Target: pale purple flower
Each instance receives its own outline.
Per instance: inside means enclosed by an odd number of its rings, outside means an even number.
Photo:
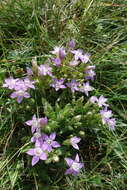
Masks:
[[[89,80],[94,80],[94,78],[96,75],[96,73],[91,69],[90,69],[89,65],[87,68],[86,66],[86,72],[85,70],[86,76],[85,78]]]
[[[107,98],[106,98],[102,95],[101,95],[98,100],[98,102],[97,102],[99,107],[106,106],[108,106],[108,104],[106,104],[107,100]]]
[[[88,96],[89,95],[88,92],[94,90],[94,88],[90,86],[89,82],[85,82],[87,83],[83,83],[83,85],[80,89],[80,91],[84,93]]]
[[[26,91],[28,88],[25,84],[23,80],[21,79],[20,79],[16,82],[15,86],[15,90],[18,91],[23,90],[21,91]]]
[[[29,120],[25,122],[28,126],[31,126],[31,130],[33,134],[36,130],[36,133],[39,129],[40,131],[40,121],[37,117],[36,119],[36,115],[33,115],[32,120]]]
[[[80,55],[80,59],[83,63],[87,63],[90,59],[88,58],[90,58],[90,54],[87,53],[85,54],[81,56]]]
[[[80,162],[78,153],[75,158],[75,160],[73,160],[70,158],[65,158],[65,160],[67,164],[70,168],[66,170],[65,175],[70,174],[72,174],[76,176],[80,171],[82,167],[83,169],[84,165],[84,164]]]
[[[50,52],[53,54],[57,56],[57,58],[64,59],[64,58],[66,55],[65,49],[63,47],[59,47],[58,46],[54,47],[54,50]]]
[[[74,54],[74,59],[77,60],[81,60],[83,56],[83,50],[82,49],[78,49],[76,50],[72,50],[71,53]]]
[[[87,63],[89,60],[90,54],[86,53],[87,54],[83,54],[83,50],[82,49],[78,49],[76,50],[72,50],[71,53],[74,54],[74,58],[75,60],[79,60],[84,63]]]
[[[90,70],[95,69],[96,66],[94,65],[90,65],[86,67],[86,70]]]
[[[65,79],[61,79],[59,80],[55,78],[54,79],[54,83],[53,83],[49,86],[53,86],[51,87],[55,88],[56,91],[60,90],[58,89],[63,89],[67,87],[64,85],[63,84]]]
[[[42,147],[45,139],[46,134],[42,133],[38,130],[35,134],[34,132],[32,139],[31,137],[31,142],[35,143],[35,146],[38,147]]]
[[[95,96],[93,96],[88,100],[92,103],[97,103],[98,102],[98,98]]]
[[[104,109],[100,111],[100,114],[102,118],[102,123],[105,124],[106,124],[107,120],[108,119],[112,117],[112,111],[111,110],[107,110],[107,107],[104,108]]]
[[[75,42],[72,38],[72,40],[70,40],[69,45],[69,47],[73,49],[75,46]]]
[[[34,75],[33,74],[33,72],[31,68],[27,67],[26,66],[26,71],[28,76]]]
[[[48,75],[52,77],[52,67],[51,67],[47,64],[42,64],[44,65],[40,65],[38,68],[38,74],[41,75],[45,76]]]
[[[47,160],[47,155],[41,147],[36,147],[32,149],[29,149],[27,152],[28,155],[33,156],[32,161],[32,166],[33,166],[40,160]]]
[[[74,136],[76,137],[72,137],[70,140],[70,142],[73,147],[74,148],[78,150],[79,150],[79,146],[77,145],[81,140],[81,138]]]
[[[77,60],[73,60],[68,64],[73,67],[74,67],[78,65],[79,63],[79,61]]]
[[[61,59],[59,58],[53,58],[51,59],[54,64],[52,64],[58,67],[61,66]]]
[[[33,84],[36,82],[29,79],[30,78],[25,78],[24,81],[25,86],[28,88],[36,89],[35,88],[35,86]]]
[[[55,132],[51,133],[50,136],[46,135],[45,135],[44,139],[44,143],[42,145],[43,149],[49,152],[50,152],[54,149],[52,148],[56,148],[60,147],[60,145],[56,140],[55,142],[56,134]]]
[[[10,90],[15,89],[15,86],[17,82],[19,79],[15,79],[12,77],[5,79],[5,84],[4,82],[3,87],[9,88]]]
[[[78,81],[77,83],[75,79],[74,79],[70,82],[65,84],[71,89],[71,90],[74,94],[75,91],[79,91],[78,85],[79,87],[80,83]]]
[[[109,127],[110,130],[115,130],[116,120],[115,118],[110,118],[112,119],[107,119],[107,121],[106,122]]]
[[[20,103],[22,102],[23,98],[30,98],[30,94],[27,92],[23,90],[19,90],[14,92],[9,96],[12,98],[17,98],[17,102]]]
[[[42,136],[40,131],[39,131],[35,133],[34,132],[32,139],[31,137],[31,142],[36,142],[38,140],[43,139],[41,138]]]

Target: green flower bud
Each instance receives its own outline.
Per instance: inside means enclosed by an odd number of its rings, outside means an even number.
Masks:
[[[48,126],[45,126],[44,130],[47,132],[51,133],[51,129],[50,126],[46,125]]]
[[[26,107],[26,110],[30,110],[31,108],[28,104]]]
[[[29,102],[31,105],[35,104],[35,101],[32,97],[29,101]]]
[[[79,135],[82,137],[86,136],[85,135],[85,132],[83,131],[79,131]]]
[[[50,158],[44,161],[46,162],[44,163],[48,164],[52,162],[52,159]]]
[[[70,145],[70,140],[68,139],[64,141],[63,140],[63,145]]]
[[[81,115],[78,115],[74,117],[74,120],[79,121],[81,120]]]
[[[92,115],[93,113],[92,112],[88,112],[87,115]]]
[[[69,126],[68,125],[68,130],[71,131],[73,130],[73,127]]]

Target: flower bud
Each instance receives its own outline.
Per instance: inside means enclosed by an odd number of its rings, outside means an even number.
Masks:
[[[85,135],[85,132],[83,131],[79,131],[79,135],[82,137],[86,136]]]
[[[63,141],[63,145],[70,145],[70,139],[66,139],[68,140]]]
[[[42,127],[46,126],[48,122],[47,117],[43,118],[41,118],[40,121],[40,126]]]
[[[87,115],[92,115],[92,112],[88,112]]]
[[[38,70],[37,60],[36,57],[32,59],[32,63],[33,71],[35,72],[39,71]]]
[[[59,162],[59,157],[56,155],[53,156],[53,161],[55,162]]]
[[[78,115],[73,118],[77,121],[80,121],[81,117],[81,115]]]

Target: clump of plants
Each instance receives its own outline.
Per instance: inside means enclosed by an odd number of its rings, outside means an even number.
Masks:
[[[77,175],[83,167],[85,167],[84,163],[80,159],[80,148],[85,137],[85,130],[89,128],[94,131],[96,129],[101,131],[104,127],[108,130],[115,130],[115,125],[116,121],[111,110],[109,109],[108,100],[102,95],[98,97],[96,94],[96,89],[92,86],[96,77],[95,68],[90,59],[90,54],[76,47],[75,41],[71,40],[65,47],[61,46],[57,46],[51,51],[49,56],[43,63],[38,65],[37,58],[33,59],[31,67],[27,67],[25,76],[18,78],[10,77],[5,79],[3,86],[11,91],[10,97],[20,104],[26,101],[30,107],[29,100],[30,98],[34,99],[33,91],[39,92],[41,97],[39,101],[41,101],[43,113],[43,117],[37,113],[32,113],[30,119],[23,124],[31,127],[30,148],[28,146],[27,154],[32,157],[32,166],[33,166],[42,160],[45,164],[56,163],[60,162],[65,167],[65,162],[68,167],[64,174],[70,174]],[[50,93],[50,99],[54,99],[54,93],[57,100],[53,105],[47,101],[47,97]],[[69,102],[65,102],[65,96],[70,96]]]

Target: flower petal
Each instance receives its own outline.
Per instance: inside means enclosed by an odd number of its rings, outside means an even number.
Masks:
[[[77,144],[74,143],[72,144],[73,148],[74,148],[78,150],[79,150],[79,148]]]
[[[30,98],[30,94],[27,92],[25,92],[24,95],[25,98]]]
[[[15,92],[14,92],[9,96],[12,98],[16,98],[17,97],[17,93]]]
[[[60,147],[60,145],[57,141],[53,141],[51,144],[51,146],[55,148]]]
[[[32,166],[33,166],[39,161],[39,157],[38,156],[34,156],[32,159]]]
[[[70,158],[65,158],[65,160],[68,166],[71,167],[71,165],[72,165],[74,161]]]
[[[44,151],[40,157],[41,160],[47,160],[47,156],[45,152]]]
[[[27,124],[29,126],[33,125],[32,124],[32,120],[29,120],[24,123]]]
[[[27,152],[27,154],[33,156],[34,154],[34,149],[29,149]]]
[[[22,96],[18,96],[17,98],[17,102],[20,103],[22,102],[23,98]]]
[[[78,162],[79,162],[79,156],[80,155],[76,154],[75,161]]]
[[[71,170],[70,168],[66,170],[65,175],[72,174],[73,173],[72,168]]]
[[[50,134],[50,139],[54,140],[56,137],[56,133],[54,132]]]

